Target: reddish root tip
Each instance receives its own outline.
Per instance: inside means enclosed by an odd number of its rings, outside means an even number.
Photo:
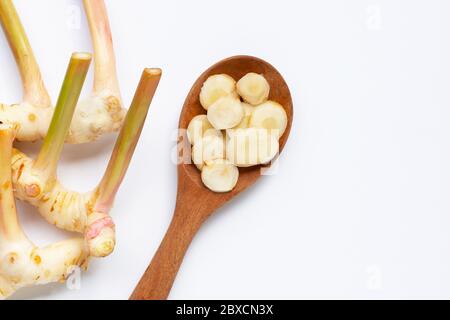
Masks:
[[[112,228],[116,227],[112,219],[108,216],[98,220],[91,224],[88,228],[86,232],[86,238],[89,240],[93,239],[100,235],[101,231],[105,228]]]

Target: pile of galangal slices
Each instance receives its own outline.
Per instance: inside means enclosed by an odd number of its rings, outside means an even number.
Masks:
[[[269,163],[279,152],[279,140],[284,133],[288,122],[287,115],[283,107],[277,102],[268,100],[271,87],[262,74],[248,73],[236,82],[231,76],[224,74],[211,75],[204,83],[200,93],[200,103],[208,113],[195,116],[188,125],[187,134],[189,141],[192,145],[192,158],[193,162],[201,172],[202,181],[206,187],[215,192],[229,192],[236,186],[239,176],[238,167],[247,167]]]

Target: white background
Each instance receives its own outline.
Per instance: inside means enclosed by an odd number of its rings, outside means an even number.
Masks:
[[[176,192],[176,167],[171,161],[173,139],[184,98],[197,76],[216,61],[235,54],[251,54],[270,61],[285,76],[294,97],[295,115],[292,131],[276,175],[263,178],[257,185],[222,209],[205,224],[190,248],[170,296],[174,299],[259,298],[450,298],[450,19],[450,2],[445,0],[397,0],[207,1],[129,1],[107,0],[117,57],[120,82],[125,103],[129,104],[143,67],[162,67],[164,74],[137,151],[112,213],[117,225],[118,243],[114,254],[106,259],[93,261],[89,271],[82,276],[81,290],[69,290],[61,284],[22,290],[13,298],[66,299],[126,299],[150,261],[171,219]],[[15,0],[54,102],[55,102],[71,51],[91,51],[89,33],[80,0]],[[90,190],[100,178],[115,138],[111,136],[89,146],[67,146],[58,171],[65,185],[78,190]],[[0,100],[13,104],[21,99],[20,80],[5,38],[0,34]],[[20,204],[21,219],[30,238],[40,246],[68,236],[46,224],[31,207]],[[21,148],[30,152],[38,147],[21,144]],[[91,74],[84,92],[89,92],[92,81]],[[78,11],[81,20],[79,26],[75,22]]]

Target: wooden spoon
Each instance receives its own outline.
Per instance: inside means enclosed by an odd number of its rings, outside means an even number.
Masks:
[[[178,191],[174,215],[169,228],[160,246],[153,259],[130,298],[132,300],[152,300],[167,299],[186,252],[193,238],[205,220],[217,209],[255,183],[261,175],[261,166],[245,168],[239,168],[240,174],[237,186],[229,193],[215,193],[206,188],[201,181],[200,171],[192,164],[180,163],[178,167]],[[258,58],[249,56],[235,56],[223,60],[212,66],[201,75],[194,84],[185,101],[181,114],[179,124],[179,129],[186,129],[191,119],[196,115],[206,113],[199,101],[199,94],[203,84],[209,76],[222,73],[230,75],[237,81],[247,73],[252,72],[262,74],[270,84],[270,94],[269,99],[280,103],[285,109],[289,118],[287,128],[280,140],[280,152],[283,148],[289,135],[292,123],[293,111],[293,104],[289,89],[281,74],[270,64]],[[189,150],[185,145],[183,150]],[[186,144],[187,139],[183,139]]]

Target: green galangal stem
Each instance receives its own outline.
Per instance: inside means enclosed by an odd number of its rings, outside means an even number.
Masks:
[[[24,87],[24,101],[40,107],[49,107],[51,103],[50,98],[42,80],[42,78],[39,67],[36,61],[31,47],[24,29],[13,3],[12,0],[0,0],[0,21],[19,69]]]
[[[97,199],[95,205],[95,211],[100,212],[108,212],[112,206],[117,191],[126,173],[141,133],[148,111],[161,77],[161,70],[154,68],[146,68],[143,72],[136,92],[122,127],[107,168],[103,177],[97,189]]]
[[[68,133],[75,109],[87,74],[92,57],[90,53],[73,53],[69,64],[49,128],[41,149],[34,165],[34,168],[45,172],[46,176],[50,177],[56,174],[57,165],[64,145],[64,142]]]

